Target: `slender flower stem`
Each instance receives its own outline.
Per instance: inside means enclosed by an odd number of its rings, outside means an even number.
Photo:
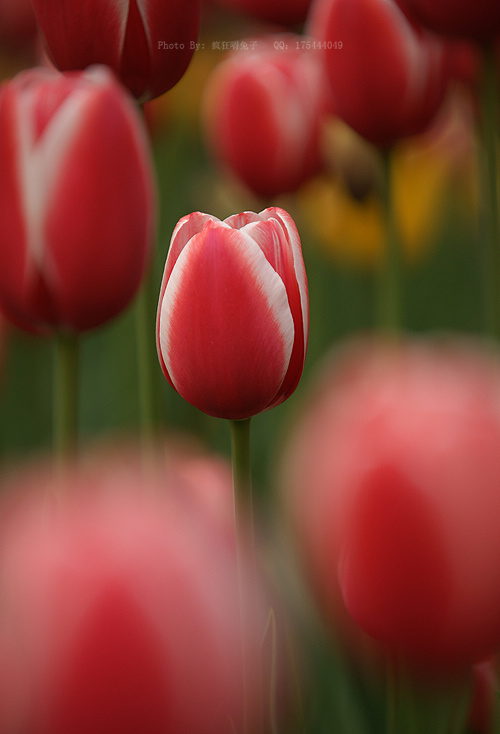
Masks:
[[[381,260],[378,287],[378,298],[377,327],[383,332],[393,335],[397,335],[401,327],[401,284],[402,258],[392,194],[391,155],[391,149],[382,151],[383,172],[382,181],[382,201],[385,238],[385,247],[383,256]]]
[[[230,420],[233,476],[235,527],[239,602],[242,637],[242,659],[244,722],[244,734],[250,734],[249,690],[248,669],[249,662],[248,633],[250,621],[248,617],[248,612],[250,607],[248,594],[252,592],[256,569],[255,543],[253,525],[253,511],[250,442],[250,418],[241,421]],[[251,571],[250,586],[248,580],[247,571]]]
[[[79,336],[74,334],[60,332],[56,337],[55,347],[53,431],[54,451],[57,463],[61,466],[76,453],[78,433],[78,393],[79,353]]]
[[[482,122],[479,170],[481,179],[480,186],[481,198],[484,203],[483,212],[483,223],[484,251],[483,270],[485,297],[485,326],[487,333],[496,338],[500,338],[500,229],[498,189],[497,127],[499,106],[498,102],[497,71],[494,45],[492,43],[484,47],[483,62],[482,108]]]
[[[135,319],[136,335],[138,382],[139,406],[141,437],[145,454],[151,454],[154,438],[154,399],[153,358],[151,345],[154,340],[154,325],[151,318],[152,312],[150,301],[151,279],[147,278],[140,288],[135,304]]]

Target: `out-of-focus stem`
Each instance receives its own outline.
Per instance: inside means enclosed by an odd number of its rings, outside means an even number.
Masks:
[[[485,45],[483,55],[482,114],[481,137],[479,169],[480,175],[480,196],[483,203],[482,216],[483,242],[483,271],[485,318],[485,331],[496,339],[500,338],[500,232],[498,190],[497,128],[499,107],[498,102],[498,80],[494,44]]]
[[[385,246],[380,265],[378,285],[378,296],[376,320],[376,326],[382,332],[393,336],[398,334],[401,328],[401,288],[402,256],[396,221],[392,192],[391,149],[382,150],[382,188],[381,193],[385,239]]]
[[[60,467],[76,454],[78,435],[78,403],[79,373],[79,338],[76,334],[60,332],[55,339],[55,350],[54,381],[53,438],[56,461]]]

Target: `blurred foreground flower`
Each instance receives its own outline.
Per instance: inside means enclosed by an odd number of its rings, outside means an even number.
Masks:
[[[179,221],[173,233],[160,292],[156,330],[159,360],[165,377],[183,398],[209,415],[235,420],[245,419],[281,403],[295,390],[302,372],[307,345],[309,317],[307,284],[299,236],[293,220],[283,209],[269,208],[259,213],[245,212],[220,221],[216,217],[198,212],[186,216]]]
[[[54,329],[80,331],[98,326],[123,310],[135,294],[147,266],[152,246],[154,218],[154,183],[147,140],[133,103],[105,67],[94,67],[86,72],[63,75],[42,69],[35,69],[20,74],[0,89],[0,237],[0,301],[7,315],[21,327],[36,330]]]
[[[196,482],[180,481],[175,469],[153,483],[138,473],[129,457],[115,455],[116,465],[105,460],[65,473],[62,502],[53,504],[49,495],[52,480],[41,471],[12,482],[0,510],[0,674],[3,682],[0,698],[1,731],[5,734],[91,734],[129,733],[162,734],[169,731],[187,734],[217,734],[241,730],[243,713],[243,679],[247,687],[247,717],[253,715],[251,705],[257,679],[253,661],[258,654],[262,630],[261,603],[253,585],[247,596],[247,653],[245,677],[242,672],[242,637],[238,600],[234,546],[220,524],[195,495],[203,496],[206,476],[212,491],[215,476],[206,460],[207,473],[198,466]]]
[[[199,0],[153,0],[145,3],[132,0],[125,2],[102,2],[98,0],[88,0],[84,3],[75,4],[73,0],[33,0],[33,6],[39,27],[49,55],[60,71],[82,70],[93,64],[103,64],[109,66],[133,95],[142,101],[161,95],[175,85],[183,75],[194,53],[199,24]]]
[[[456,339],[442,342],[383,343],[358,341],[326,368],[285,453],[285,485],[310,578],[328,620],[342,631],[342,599],[354,622],[398,659],[419,669],[436,672],[461,671],[495,653],[500,648],[500,382],[500,363],[486,347]]]
[[[217,160],[225,166],[256,195],[264,198],[294,191],[321,168],[321,134],[325,96],[323,71],[315,54],[310,53],[301,48],[302,36],[290,34],[279,34],[248,41],[251,49],[247,52],[233,51],[215,70],[209,80],[204,99],[204,125],[208,140]]]
[[[443,99],[447,78],[444,48],[438,39],[412,26],[394,0],[314,0],[308,25],[308,33],[320,43],[320,52],[331,89],[333,111],[361,135],[377,145],[386,146],[401,138],[421,132],[431,121]]]

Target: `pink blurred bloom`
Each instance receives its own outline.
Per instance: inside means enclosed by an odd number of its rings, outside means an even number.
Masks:
[[[409,342],[398,345],[360,342],[327,368],[288,448],[285,487],[288,491],[306,562],[315,590],[328,619],[335,625],[341,598],[355,622],[382,645],[414,665],[436,670],[463,669],[495,653],[500,648],[500,365],[490,352],[474,343],[451,341],[441,343]]]
[[[152,165],[146,136],[132,101],[105,67],[94,67],[86,72],[63,75],[43,69],[34,69],[20,74],[0,88],[0,241],[0,301],[7,315],[23,328],[84,330],[100,325],[122,311],[135,294],[149,261],[153,239],[155,199]]]
[[[22,474],[8,485],[11,490],[0,507],[0,680],[5,681],[0,696],[0,724],[3,734],[68,734],[148,733],[217,734],[241,729],[243,677],[241,665],[242,634],[240,622],[234,546],[202,506],[183,501],[173,471],[166,480],[140,481],[137,467],[130,473],[122,472],[119,453],[115,464],[97,461],[78,471],[69,469],[61,486],[63,501],[55,503],[45,494],[54,480],[42,471],[24,481]],[[258,655],[262,621],[262,599],[253,586],[247,620],[248,648]],[[250,713],[257,680],[253,657],[247,658]],[[134,467],[134,462],[123,456],[125,465]],[[200,471],[197,482],[204,482]]]
[[[214,70],[205,93],[205,127],[208,139],[217,159],[258,196],[269,197],[296,190],[299,186],[318,172],[321,166],[321,131],[324,114],[325,82],[322,68],[315,54],[302,49],[303,37],[290,34],[284,34],[248,41],[251,47],[255,42],[255,49],[247,52],[235,51]]]
[[[72,0],[33,0],[33,6],[39,27],[49,55],[60,71],[82,70],[93,64],[103,64],[109,66],[135,97],[144,100],[161,95],[175,85],[184,74],[193,54],[199,26],[199,0],[98,0],[87,0],[83,3]]]
[[[281,403],[295,390],[302,372],[307,345],[309,317],[307,284],[299,236],[292,218],[283,209],[269,208],[259,213],[246,212],[232,216],[222,221],[211,215],[196,212],[182,218],[174,228],[161,287],[157,319],[157,346],[161,366],[167,380],[186,400],[208,414],[228,419],[244,419]]]
[[[314,0],[308,25],[308,32],[321,43],[321,54],[330,85],[334,112],[366,139],[378,145],[387,145],[401,138],[421,132],[428,126],[443,100],[447,78],[446,53],[438,40],[411,24],[394,0]]]

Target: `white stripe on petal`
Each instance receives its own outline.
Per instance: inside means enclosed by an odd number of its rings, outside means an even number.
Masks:
[[[19,140],[20,145],[19,156],[21,192],[26,223],[28,260],[49,279],[54,276],[44,237],[44,219],[63,163],[74,138],[84,121],[84,109],[91,91],[81,88],[71,93],[62,104],[48,123],[42,135],[36,141],[33,123],[33,97],[28,93],[21,97],[18,112]]]

